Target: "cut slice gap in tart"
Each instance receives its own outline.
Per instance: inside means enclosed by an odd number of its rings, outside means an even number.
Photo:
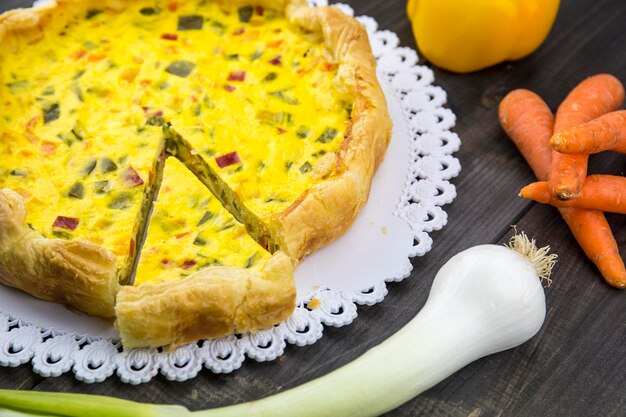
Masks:
[[[116,323],[125,347],[177,345],[203,339],[267,328],[287,318],[295,306],[294,266],[289,258],[280,251],[272,255],[253,240],[246,231],[205,186],[176,158],[168,158],[158,199],[154,206],[147,233],[137,266],[134,286],[124,286],[119,290],[116,307]]]

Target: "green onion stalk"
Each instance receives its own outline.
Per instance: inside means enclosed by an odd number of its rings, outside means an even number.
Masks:
[[[522,344],[538,332],[545,319],[545,298],[541,280],[548,280],[555,256],[547,254],[548,248],[539,249],[523,234],[513,236],[510,246],[481,245],[466,250],[452,257],[441,269],[435,278],[427,302],[420,313],[395,334],[354,361],[324,376],[289,390],[259,400],[221,408],[192,412],[181,406],[147,404],[101,396],[79,394],[0,390],[0,417],[46,416],[55,417],[276,417],[284,416],[317,417],[360,417],[377,416],[396,408],[477,359]]]

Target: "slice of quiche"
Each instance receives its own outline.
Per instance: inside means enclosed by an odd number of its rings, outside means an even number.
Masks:
[[[336,238],[350,226],[367,200],[372,177],[384,154],[390,135],[390,122],[364,28],[336,8],[308,8],[303,0],[214,1],[200,0],[57,0],[39,8],[11,11],[0,17],[0,281],[44,299],[66,303],[90,314],[109,316],[115,314],[125,343],[135,346],[177,343],[239,331],[253,330],[275,324],[293,309],[292,259],[299,259]],[[195,223],[201,203],[208,200],[216,217],[236,226],[219,231]],[[166,156],[174,154],[199,181],[175,163],[169,162],[164,187],[161,183]],[[183,188],[189,193],[214,194],[190,208]],[[207,234],[219,245],[213,247],[202,237]],[[161,187],[161,200],[153,203]]]
[[[288,318],[295,306],[295,288],[292,276],[294,266],[288,257],[280,252],[272,255],[254,241],[246,231],[194,175],[175,158],[170,158],[167,162],[158,200],[154,205],[146,240],[138,264],[134,286],[123,286],[117,298],[116,311],[116,323],[126,347],[145,346],[157,347],[167,344],[179,344],[192,342],[200,338],[215,337],[267,327]]]

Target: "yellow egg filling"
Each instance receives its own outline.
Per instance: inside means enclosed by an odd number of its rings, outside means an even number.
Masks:
[[[137,269],[135,284],[140,284],[148,280],[180,279],[202,269],[213,266],[231,266],[243,268],[257,268],[263,265],[270,257],[269,253],[262,248],[247,234],[244,226],[235,219],[191,172],[175,158],[168,158],[158,199],[154,206],[146,240],[143,247]]]
[[[122,10],[99,9],[94,3],[62,5],[37,39],[17,34],[0,46],[0,187],[12,188],[25,198],[30,226],[48,238],[87,239],[105,247],[118,256],[120,267],[134,253],[137,222],[147,222],[145,197],[163,138],[161,126],[169,121],[230,186],[247,206],[262,219],[283,211],[317,181],[313,173],[320,158],[337,151],[350,117],[352,98],[336,80],[337,64],[322,42],[289,21],[280,13],[258,7],[234,7],[207,1],[150,1],[125,2]],[[261,265],[269,256],[221,206],[182,164],[169,158],[136,274],[137,284],[152,279],[180,278],[206,267],[219,264],[246,268]],[[205,213],[214,215],[200,224]]]

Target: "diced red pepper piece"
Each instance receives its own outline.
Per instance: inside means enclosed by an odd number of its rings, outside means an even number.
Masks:
[[[37,116],[31,117],[25,124],[25,129],[27,130],[31,130],[36,126],[39,121],[41,117],[38,114]]]
[[[60,228],[72,231],[76,229],[79,223],[79,219],[78,218],[74,218],[61,216],[57,216],[57,217],[54,222],[52,227],[55,228]]]
[[[286,130],[280,127],[277,128],[278,134],[282,134],[286,133]]]
[[[161,35],[161,38],[165,40],[177,41],[179,39],[177,34],[165,33]]]
[[[241,35],[245,32],[245,28],[241,27],[232,32],[232,35],[236,36]]]
[[[162,117],[163,115],[164,114],[162,110],[154,111],[152,111],[151,107],[147,106],[142,106],[142,108],[147,117],[152,117],[150,116],[158,117]]]
[[[275,65],[282,65],[281,56],[282,55],[277,55],[269,61],[270,64]]]
[[[197,264],[196,261],[192,260],[188,260],[184,262],[181,267],[184,269],[189,269],[193,267]]]
[[[103,60],[108,56],[105,54],[99,53],[95,54],[93,53],[89,55],[88,60],[90,62],[98,62]]]
[[[322,71],[326,71],[326,72],[330,71],[334,71],[337,67],[337,65],[333,63],[327,62],[325,62],[322,66]]]
[[[87,51],[83,49],[79,49],[72,54],[72,58],[76,60],[80,59],[87,55],[88,53]]]
[[[166,258],[163,258],[160,263],[162,267],[167,268],[171,268],[176,266],[176,263],[173,261]]]
[[[256,9],[256,14],[259,16],[263,16],[264,14],[264,8],[261,6],[257,6]]]
[[[143,185],[144,183],[143,179],[139,175],[131,166],[129,166],[123,170],[121,174],[123,180],[129,187],[133,187]]]
[[[229,74],[228,79],[228,81],[245,81],[246,73],[246,71],[238,70],[237,71],[233,71]]]
[[[177,238],[175,239],[180,239],[190,234],[191,232],[189,231],[187,232],[186,232],[179,234],[175,236]]]
[[[269,247],[269,243],[267,237],[265,236],[261,236],[259,242],[260,246],[267,251]]]
[[[227,85],[224,86],[224,89],[229,92],[231,92],[235,91],[236,87],[227,84]]]
[[[178,2],[176,1],[172,1],[168,3],[168,7],[167,5],[169,11],[173,12],[177,11],[178,7]]]
[[[239,156],[237,152],[232,152],[215,158],[215,160],[217,164],[220,168],[224,168],[233,165],[241,163]]]
[[[56,153],[57,148],[57,144],[52,142],[46,141],[41,142],[41,146],[40,150],[42,154],[48,155],[52,155]]]
[[[269,47],[272,48],[276,48],[280,46],[284,41],[285,40],[279,39],[277,40],[269,41],[265,44]]]

